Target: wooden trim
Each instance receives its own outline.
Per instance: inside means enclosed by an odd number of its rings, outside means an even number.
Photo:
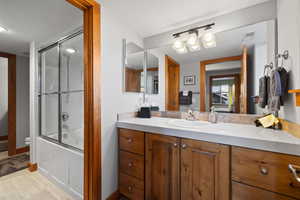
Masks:
[[[0,141],[4,141],[8,140],[8,135],[4,136],[0,136]]]
[[[172,64],[178,67],[179,72],[179,76],[177,84],[178,84],[178,98],[175,100],[173,101],[178,101],[174,104],[176,104],[176,109],[174,110],[179,110],[180,105],[179,104],[179,98],[180,80],[180,66],[174,59],[167,55],[165,55],[165,110],[170,110],[168,109],[169,107],[169,68]],[[174,111],[173,108],[172,110]]]
[[[296,94],[295,95],[295,100],[296,106],[300,106],[300,89],[293,89],[295,90],[290,90],[287,92],[292,93]]]
[[[118,190],[116,191],[109,196],[106,200],[119,200],[120,196],[120,194]]]
[[[38,167],[37,163],[33,163],[29,162],[27,166],[28,166],[28,170],[31,172],[33,172],[37,171]]]
[[[242,61],[243,56],[242,55],[238,55],[238,56],[225,57],[214,59],[201,61],[200,64],[200,82],[199,80],[200,86],[200,112],[206,112],[206,65],[211,64],[226,62],[231,61]]]
[[[147,71],[158,71],[158,67],[153,67],[151,68],[147,68]]]
[[[28,146],[24,146],[26,147],[17,148],[16,150],[16,154],[21,154],[22,153],[29,152],[30,151],[30,147]]]
[[[8,59],[8,156],[12,156],[16,154],[16,55],[7,53],[0,52],[0,57],[4,57]]]
[[[282,130],[287,132],[298,138],[300,138],[300,125],[296,123],[283,119],[279,118],[281,119],[279,119],[282,127]]]
[[[100,75],[101,77],[100,68],[100,49],[101,51],[100,42],[100,5],[94,0],[65,0],[80,9],[84,12],[84,86],[85,90],[84,99],[84,196],[84,200],[101,200],[101,141],[100,98]]]

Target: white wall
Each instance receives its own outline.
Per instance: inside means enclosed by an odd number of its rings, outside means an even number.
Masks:
[[[16,110],[17,108],[16,115],[16,142],[17,148],[26,146],[24,141],[26,137],[29,137],[29,57],[17,56],[16,59]]]
[[[127,26],[117,19],[113,18],[113,13],[106,9],[105,5],[105,1],[101,2],[102,11],[101,21],[102,19],[102,44],[101,83],[99,83],[101,86],[101,115],[102,149],[102,199],[106,199],[111,194],[117,190],[118,186],[118,153],[117,130],[115,126],[117,119],[117,114],[124,112],[131,112],[135,110],[140,95],[136,93],[123,93],[122,88],[123,79],[122,70],[122,39],[125,38],[129,42],[133,42],[142,47],[142,39],[137,35]]]
[[[0,57],[0,136],[6,136],[8,133],[8,109],[8,59],[6,58]]]
[[[199,62],[187,63],[180,63],[180,91],[187,90],[185,91],[199,92],[200,90],[199,86],[200,82],[200,76],[199,78],[200,72],[200,60]],[[198,94],[193,94],[193,100],[192,98],[193,104],[189,106],[185,106],[181,105],[180,108],[181,111],[186,111],[191,108],[191,109],[196,110],[200,110],[200,95]],[[195,85],[184,85],[184,76],[191,76],[194,75],[195,77]]]
[[[290,70],[290,76],[289,89],[300,89],[300,0],[278,0],[277,10],[278,14],[278,50],[281,54],[284,50],[288,50],[290,54],[290,58],[286,61],[284,65],[286,69]],[[280,116],[288,120],[295,122],[300,123],[300,108],[295,106],[295,102],[294,95],[290,94],[288,100],[285,105],[280,112]]]

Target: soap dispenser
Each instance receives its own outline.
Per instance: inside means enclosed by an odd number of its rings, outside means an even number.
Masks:
[[[211,108],[211,112],[209,114],[209,122],[213,123],[217,123],[217,111],[216,113],[215,108],[213,105]]]

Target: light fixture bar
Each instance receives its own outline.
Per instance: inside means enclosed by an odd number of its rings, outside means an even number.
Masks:
[[[176,33],[171,36],[175,37],[179,37],[181,34],[194,32],[200,29],[210,29],[213,25],[214,27],[215,23],[210,23],[212,24],[209,24],[197,27],[184,31]]]

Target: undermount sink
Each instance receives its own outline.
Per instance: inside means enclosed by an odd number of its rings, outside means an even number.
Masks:
[[[173,119],[169,121],[168,120],[168,124],[173,125],[178,127],[191,128],[197,128],[207,125],[211,124],[210,122],[204,121],[193,121],[182,119]]]

